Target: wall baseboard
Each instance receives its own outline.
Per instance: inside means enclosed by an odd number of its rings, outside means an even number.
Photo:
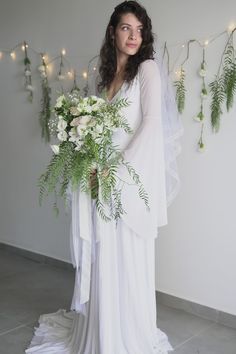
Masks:
[[[236,315],[231,314],[215,309],[199,304],[171,295],[158,291],[156,291],[157,307],[159,302],[159,304],[163,304],[169,307],[182,310],[186,312],[212,321],[217,323],[231,327],[236,329]],[[71,263],[56,259],[23,249],[7,244],[0,242],[0,248],[11,253],[14,253],[23,257],[42,264],[52,265],[53,266],[62,268],[70,271],[74,271],[72,264]]]

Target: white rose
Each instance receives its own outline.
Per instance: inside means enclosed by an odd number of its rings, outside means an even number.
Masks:
[[[85,125],[89,123],[90,122],[92,117],[88,115],[83,115],[85,116],[81,116],[79,120],[79,124]]]
[[[67,126],[67,122],[63,119],[60,119],[57,126],[58,130],[61,131],[65,130]]]
[[[62,103],[65,98],[64,94],[63,96],[62,94],[61,96],[57,98],[55,107],[60,108],[62,105]]]
[[[74,106],[72,107],[70,107],[70,113],[75,116],[78,116],[80,114],[80,110],[78,110],[78,108]]]
[[[59,153],[59,145],[50,145],[51,148],[54,153],[54,154],[58,155]]]
[[[60,131],[57,135],[57,136],[60,141],[66,141],[68,136],[69,135],[65,132],[67,131]]]

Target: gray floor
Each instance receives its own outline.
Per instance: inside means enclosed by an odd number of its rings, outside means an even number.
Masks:
[[[71,271],[43,264],[37,263],[14,254],[10,253],[5,250],[0,250],[0,354],[22,354],[32,336],[34,327],[40,314],[55,311],[60,308],[69,308],[72,294],[73,282],[73,274]],[[172,345],[175,349],[173,353],[184,354],[236,354],[236,330],[212,322],[182,311],[158,304],[157,310],[158,314],[157,325],[167,334]]]

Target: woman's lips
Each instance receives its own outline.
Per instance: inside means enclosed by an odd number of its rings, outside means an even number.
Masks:
[[[135,44],[127,44],[128,47],[132,48],[136,48],[138,46]]]

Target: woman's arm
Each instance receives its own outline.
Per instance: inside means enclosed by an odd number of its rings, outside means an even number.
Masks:
[[[147,60],[140,64],[139,71],[140,93],[142,116],[142,122],[124,151],[124,159],[129,162],[139,175],[142,183],[149,196],[150,211],[146,210],[143,202],[138,195],[137,190],[126,184],[123,191],[123,197],[124,207],[127,212],[123,219],[139,234],[144,237],[150,237],[157,233],[157,226],[161,226],[167,223],[165,172],[164,157],[162,124],[161,115],[161,80],[158,66],[156,62],[152,60]],[[121,175],[125,181],[130,181],[129,173],[122,168]]]

